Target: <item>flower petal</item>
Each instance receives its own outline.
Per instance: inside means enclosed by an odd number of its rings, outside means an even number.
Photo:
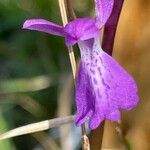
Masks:
[[[101,28],[103,25],[104,27],[104,25],[108,19],[111,14],[113,8],[114,0],[95,0],[96,17],[96,24],[98,28]]]
[[[139,98],[137,94],[137,86],[134,80],[119,64],[110,56],[103,51],[101,51],[101,56],[100,56],[102,63],[103,61],[103,67],[101,68],[105,69],[103,78],[105,82],[105,86],[106,84],[108,87],[106,91],[107,93],[114,105],[118,105],[118,108],[123,108],[121,109],[129,110],[133,108],[137,105]]]
[[[82,116],[82,118],[86,117],[86,113],[84,112],[84,108],[91,110],[93,112],[91,117],[90,118],[90,128],[93,129],[97,127],[104,119],[108,119],[112,121],[116,121],[120,119],[120,114],[119,109],[123,108],[121,109],[129,110],[133,108],[137,105],[139,98],[137,94],[137,87],[135,82],[131,76],[110,56],[103,51],[100,46],[99,38],[94,38],[96,39],[91,39],[87,41],[80,41],[79,44],[81,55],[82,68],[84,68],[84,73],[82,73],[82,79],[84,79],[85,80],[79,82],[79,80],[77,80],[77,88],[78,96],[76,99],[78,102],[77,109],[80,109],[80,116]],[[83,89],[88,89],[89,96],[86,96],[83,94],[88,93]],[[84,95],[84,102],[82,102],[82,94],[83,95]],[[81,97],[80,101],[78,101],[78,97],[80,97]],[[81,77],[77,76],[77,79]]]
[[[60,36],[64,36],[64,32],[63,27],[56,24],[43,19],[29,19],[31,20],[26,20],[23,25],[23,29],[27,29],[39,31],[45,32],[51,34]]]
[[[94,37],[98,35],[99,34],[99,30],[95,25],[95,20],[91,18],[78,18],[70,22],[66,25],[64,29],[66,33],[66,42],[67,46],[71,46],[78,42],[79,41],[86,40]]]
[[[101,122],[105,119],[104,114],[99,114],[99,112],[96,113],[96,111],[92,117],[91,116],[89,127],[92,129],[96,129],[101,123]]]
[[[93,96],[91,92],[92,91],[91,88],[89,80],[90,81],[88,78],[90,77],[88,76],[85,69],[81,61],[80,64],[77,76],[76,85],[76,102],[77,110],[76,117],[75,121],[78,126],[82,124],[86,121],[86,119],[92,115],[93,106],[92,102]]]

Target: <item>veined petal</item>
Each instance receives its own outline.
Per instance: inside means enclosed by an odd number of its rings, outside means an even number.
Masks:
[[[84,123],[89,116],[90,118],[93,112],[93,107],[94,105],[92,100],[93,98],[93,94],[91,88],[92,88],[91,85],[89,77],[86,71],[86,68],[84,68],[84,63],[83,65],[81,61],[79,67],[79,68],[77,76],[76,85],[76,104],[77,110],[76,117],[75,121],[78,126]]]
[[[114,0],[95,0],[95,4],[96,18],[96,24],[98,28],[101,28],[106,22],[111,14],[113,8]]]
[[[116,121],[120,119],[120,114],[119,110],[122,109],[129,110],[133,108],[137,105],[139,99],[137,93],[137,87],[135,82],[131,76],[110,56],[103,51],[100,46],[99,38],[94,38],[96,39],[91,39],[87,41],[80,41],[79,44],[81,55],[82,68],[81,66],[77,78],[76,96],[77,110],[77,118],[76,123],[81,120],[81,124],[86,120],[81,118],[85,118],[90,117],[90,128],[93,129],[97,128],[104,119],[108,119],[112,121]],[[89,116],[88,111],[92,112]]]
[[[39,31],[45,32],[51,34],[60,36],[64,36],[64,32],[63,27],[56,24],[43,19],[28,19],[30,20],[26,20],[23,25],[23,29],[27,29]]]

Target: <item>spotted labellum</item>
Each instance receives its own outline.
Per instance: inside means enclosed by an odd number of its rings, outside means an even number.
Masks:
[[[131,76],[118,64],[116,60],[103,51],[100,44],[100,35],[101,29],[105,24],[109,17],[112,11],[114,0],[95,0],[95,4],[96,18],[78,18],[70,22],[64,27],[48,21],[43,19],[34,19],[26,20],[23,26],[24,29],[36,30],[59,36],[65,37],[65,42],[68,47],[78,44],[80,50],[81,58],[79,68],[77,73],[76,82],[76,92],[75,97],[77,110],[75,119],[76,125],[80,126],[84,123],[89,119],[89,128],[93,129],[97,128],[103,120],[107,119],[113,121],[118,121],[120,118],[120,109],[129,110],[133,108],[137,105],[139,99],[137,93],[137,87],[135,82]]]

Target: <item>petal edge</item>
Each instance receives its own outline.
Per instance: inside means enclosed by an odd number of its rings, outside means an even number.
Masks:
[[[64,31],[63,27],[49,21],[42,19],[28,19],[30,20],[26,20],[23,25],[23,29],[35,30],[37,31],[46,32],[46,33],[55,35],[60,36],[64,36],[65,34],[64,35]]]

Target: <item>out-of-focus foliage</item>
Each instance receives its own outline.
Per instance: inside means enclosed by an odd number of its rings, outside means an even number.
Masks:
[[[15,149],[13,144],[12,144],[11,140],[6,140],[4,141],[0,141],[0,149],[3,149],[8,150],[13,149],[11,150]],[[5,119],[0,109],[0,125],[1,129],[0,127],[0,132],[3,132],[7,130],[8,129],[7,126],[7,122],[6,117]]]
[[[1,122],[0,126],[1,132],[14,128],[18,126],[43,120],[53,118],[57,116],[57,94],[59,89],[58,85],[62,84],[61,80],[63,75],[64,76],[70,72],[70,66],[69,62],[68,55],[63,39],[59,37],[55,37],[44,33],[28,31],[22,30],[22,25],[25,20],[29,18],[46,18],[55,22],[61,23],[58,7],[57,1],[51,0],[47,1],[35,0],[37,1],[25,0],[1,0],[0,3],[0,107],[1,113],[0,122]],[[5,142],[2,141],[0,145],[0,149],[10,150],[10,143],[17,149],[22,150],[32,149],[36,147],[41,147],[36,136],[27,135],[27,136],[18,137]],[[4,122],[8,128],[4,130],[3,126]],[[57,135],[56,140],[59,136]]]
[[[22,30],[22,25],[25,20],[29,18],[45,18],[61,24],[61,20],[57,0],[0,0],[0,132],[2,132],[26,124],[68,114],[72,112],[71,106],[74,102],[73,95],[72,85],[70,77],[71,69],[68,57],[68,53],[65,46],[63,38],[54,36],[39,32]],[[139,86],[141,98],[141,101],[137,109],[131,112],[127,112],[123,113],[123,122],[122,122],[124,134],[126,136],[129,147],[138,150],[149,150],[150,146],[149,142],[150,136],[150,121],[149,117],[150,113],[150,103],[149,98],[150,82],[149,78],[150,74],[150,50],[149,42],[150,36],[150,22],[149,18],[150,10],[150,4],[149,0],[134,0],[136,1],[126,0],[123,9],[118,28],[115,42],[114,55],[119,62],[134,76]],[[69,149],[73,149],[71,145],[77,145],[79,139],[78,136],[78,131],[72,129],[72,127],[67,126],[59,130],[54,129],[36,134],[18,137],[0,142],[0,150],[13,150],[50,149],[55,150],[59,149],[60,145],[62,150],[66,149],[66,145]],[[74,0],[73,2],[75,10],[78,16],[92,16],[94,9],[94,2],[91,0],[79,0],[81,1]],[[104,147],[111,148],[109,147],[115,148],[122,147],[122,142],[119,141],[118,137],[114,131],[114,124],[108,123],[105,134]],[[75,50],[77,57],[79,52]],[[73,111],[75,108],[73,104]],[[73,134],[75,137],[71,137]]]

